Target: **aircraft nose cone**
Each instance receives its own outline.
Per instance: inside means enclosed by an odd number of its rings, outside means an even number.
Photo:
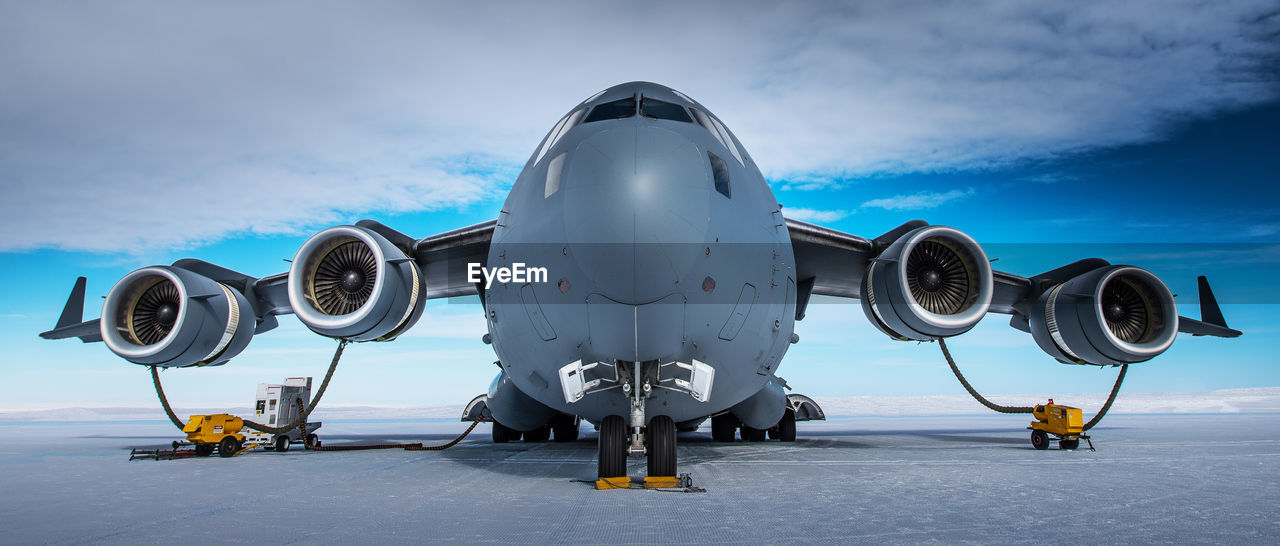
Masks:
[[[627,126],[603,131],[585,139],[576,149],[562,185],[566,201],[565,221],[570,255],[595,285],[595,290],[618,302],[636,304],[651,302],[678,290],[678,282],[694,268],[707,240],[711,184],[705,159],[691,140],[664,128]]]

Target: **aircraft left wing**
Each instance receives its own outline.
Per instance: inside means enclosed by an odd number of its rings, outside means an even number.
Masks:
[[[1202,313],[1201,320],[1178,316],[1169,290],[1155,275],[1134,266],[1117,266],[1097,258],[1085,259],[1029,278],[991,269],[986,255],[970,237],[956,230],[914,219],[872,240],[797,220],[785,220],[795,255],[797,278],[797,320],[802,319],[811,295],[858,298],[872,324],[897,339],[928,340],[964,333],[987,313],[1008,314],[1011,327],[1033,334],[1040,347],[1060,361],[1083,364],[1112,365],[1146,360],[1165,350],[1177,332],[1220,337],[1237,337],[1242,332],[1228,328],[1205,277],[1198,278]]]
[[[85,342],[104,341],[114,353],[137,364],[171,367],[215,365],[225,363],[245,348],[251,337],[277,327],[277,315],[294,314],[310,329],[321,335],[353,341],[390,341],[414,325],[422,314],[426,300],[478,294],[477,287],[468,281],[469,263],[485,264],[496,221],[485,222],[416,240],[375,221],[363,220],[353,225],[329,228],[308,239],[292,260],[289,271],[257,278],[200,260],[181,259],[168,266],[152,266],[133,271],[120,280],[107,294],[102,318],[82,321],[86,279],[79,277],[54,329],[39,334],[46,339],[78,338]]]

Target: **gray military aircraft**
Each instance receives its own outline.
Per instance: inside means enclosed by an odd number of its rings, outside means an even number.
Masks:
[[[1179,317],[1169,288],[1149,271],[1090,258],[1029,278],[991,270],[989,257],[971,237],[956,229],[913,220],[871,240],[786,218],[755,162],[725,125],[705,107],[674,89],[644,81],[609,87],[577,105],[556,124],[530,157],[495,220],[416,240],[372,220],[323,230],[302,244],[287,272],[258,279],[195,259],[139,269],[123,277],[107,294],[100,319],[81,322],[84,281],[79,279],[57,327],[41,337],[103,341],[117,356],[144,366],[181,367],[223,364],[245,349],[251,338],[277,326],[276,315],[292,313],[316,334],[355,342],[392,340],[417,323],[427,299],[479,295],[500,369],[488,392],[468,406],[468,415],[492,419],[492,441],[575,440],[581,418],[599,427],[599,477],[625,476],[627,456],[647,456],[650,476],[675,476],[677,431],[693,430],[710,417],[715,440],[796,439],[796,421],[823,417],[820,408],[804,395],[786,395],[777,370],[812,295],[858,298],[869,322],[893,339],[927,341],[963,334],[990,312],[1011,315],[1010,326],[1029,333],[1043,350],[1059,362],[1103,366],[1143,362],[1165,352],[1178,332],[1234,338],[1202,278],[1202,320]]]

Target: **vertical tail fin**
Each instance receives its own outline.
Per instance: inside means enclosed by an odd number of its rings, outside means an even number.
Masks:
[[[1198,289],[1201,313],[1201,320],[1206,323],[1224,327],[1227,327],[1224,317],[1217,302],[1215,297],[1205,276],[1198,276]]]
[[[54,329],[78,324],[82,322],[86,284],[86,277],[80,276],[76,281],[59,319]]]

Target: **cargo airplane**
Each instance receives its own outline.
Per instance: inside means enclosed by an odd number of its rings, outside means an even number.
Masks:
[[[500,371],[485,394],[468,406],[465,417],[492,420],[492,441],[575,441],[581,419],[598,427],[598,476],[625,477],[628,457],[646,457],[651,476],[675,476],[677,431],[692,431],[709,418],[714,440],[795,440],[796,422],[823,416],[811,398],[787,393],[778,369],[813,295],[857,298],[870,324],[893,339],[927,341],[963,334],[989,313],[1011,315],[1010,326],[1029,334],[1042,350],[1061,363],[1108,366],[1148,361],[1168,349],[1178,332],[1224,337],[1241,335],[1227,327],[1202,280],[1202,321],[1179,316],[1170,289],[1146,269],[1088,258],[1029,278],[993,270],[983,248],[961,230],[914,220],[870,239],[787,218],[746,148],[710,110],[674,89],[644,81],[609,87],[570,109],[532,152],[495,220],[417,239],[371,220],[321,230],[300,246],[287,272],[256,278],[195,259],[137,269],[118,281],[105,297],[100,319],[81,322],[84,283],[79,281],[56,328],[41,337],[100,341],[126,361],[149,367],[188,367],[224,364],[245,349],[251,338],[277,326],[277,315],[292,314],[318,335],[355,342],[390,341],[417,323],[428,299],[478,295]]]

